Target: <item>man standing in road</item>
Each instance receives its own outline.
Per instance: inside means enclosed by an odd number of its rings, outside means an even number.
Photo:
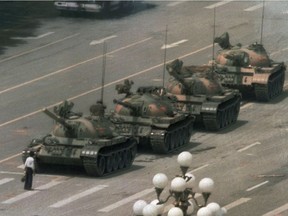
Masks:
[[[34,160],[33,155],[34,157],[34,152],[31,151],[29,154],[29,157],[26,159],[25,164],[25,171],[26,173],[25,178],[24,189],[27,190],[31,190],[32,188],[33,177],[35,169]]]

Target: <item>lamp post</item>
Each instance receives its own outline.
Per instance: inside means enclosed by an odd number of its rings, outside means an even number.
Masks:
[[[198,187],[201,193],[203,200],[201,205],[195,196],[196,194],[195,189],[196,183],[196,179],[194,175],[187,172],[192,163],[192,153],[185,151],[178,155],[177,161],[180,166],[182,174],[175,177],[171,180],[169,194],[165,199],[161,199],[161,195],[164,189],[168,185],[169,181],[168,178],[165,174],[161,173],[156,174],[153,178],[153,184],[155,188],[157,199],[152,201],[149,205],[146,201],[140,200],[134,203],[133,210],[135,216],[159,216],[163,215],[164,211],[164,204],[168,202],[171,198],[174,199],[173,203],[173,207],[168,211],[167,216],[189,216],[193,214],[195,209],[198,209],[197,216],[222,216],[227,213],[226,209],[222,208],[216,203],[211,203],[207,204],[210,196],[213,191],[214,187],[214,181],[210,178],[203,178],[199,183]]]

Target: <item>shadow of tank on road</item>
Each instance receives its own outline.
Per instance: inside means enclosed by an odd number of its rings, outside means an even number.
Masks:
[[[17,1],[1,1],[0,4],[0,55],[3,54],[8,47],[15,47],[26,42],[20,38],[31,37],[36,36],[35,33],[36,29],[41,26],[42,19],[51,19],[57,17],[57,12],[54,6],[52,1],[47,2],[43,1],[43,2],[39,1],[33,2],[29,1],[25,2]]]

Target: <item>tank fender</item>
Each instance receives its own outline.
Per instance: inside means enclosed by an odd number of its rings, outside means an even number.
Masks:
[[[262,73],[264,74],[254,74],[252,82],[254,84],[267,84],[269,79],[270,74],[266,73]]]
[[[93,142],[88,144],[81,150],[80,157],[86,156],[84,157],[96,158],[101,147],[104,147],[102,146],[96,145],[98,144]]]
[[[208,103],[203,103],[202,107],[201,108],[201,113],[217,113],[217,108],[219,104],[218,103],[214,103],[206,102]]]
[[[149,136],[151,132],[152,128],[151,130],[151,127],[139,126],[138,129],[138,131],[136,132],[138,136]]]

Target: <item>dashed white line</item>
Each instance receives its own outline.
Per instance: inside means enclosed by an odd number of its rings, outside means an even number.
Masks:
[[[172,7],[183,3],[188,1],[190,0],[177,0],[179,1],[172,2],[167,5],[168,7]]]
[[[171,44],[166,44],[161,47],[161,49],[167,49],[171,48],[176,47],[179,45],[188,41],[187,39],[182,39],[184,40],[181,40],[177,42],[175,42]]]
[[[49,32],[45,33],[41,35],[33,37],[12,37],[12,39],[19,39],[22,40],[20,39],[24,40],[22,39],[26,40],[24,39],[34,40],[42,38],[50,35],[56,33],[54,32]]]
[[[48,183],[39,187],[35,188],[34,190],[25,192],[9,199],[5,201],[2,202],[2,204],[11,204],[28,197],[33,195],[39,192],[41,191],[39,190],[45,190],[50,188],[63,182],[64,181],[52,181]]]
[[[258,4],[248,8],[247,8],[243,10],[249,12],[262,8],[263,7],[263,3],[259,4]]]
[[[115,38],[118,36],[116,35],[112,35],[110,36],[109,36],[99,40],[95,40],[89,43],[91,44],[88,45],[93,45],[102,44],[104,41]]]
[[[258,142],[256,142],[243,148],[238,150],[238,152],[242,152],[256,145],[260,145],[262,143]]]
[[[278,215],[280,216],[282,212],[287,211],[288,209],[288,203],[287,203],[282,206],[263,215],[261,216],[273,216]]]
[[[93,193],[103,189],[109,186],[107,185],[99,185],[95,187],[94,187],[75,195],[68,198],[60,201],[50,206],[50,207],[57,208],[61,207],[77,200],[84,197],[89,195]]]
[[[213,9],[220,6],[224,5],[233,1],[235,0],[224,0],[226,1],[222,1],[211,5],[204,7],[208,9]]]
[[[252,199],[250,198],[241,198],[223,207],[226,208],[228,210],[240,205],[245,203],[249,201],[250,200]]]
[[[0,180],[0,185],[2,185],[9,182],[14,180],[14,178],[5,178]]]
[[[248,192],[253,190],[266,184],[270,182],[268,181],[264,181],[266,182],[263,182],[259,184],[249,188],[246,190]]]
[[[26,51],[12,56],[1,60],[0,63],[11,60],[12,59],[28,54],[36,51],[49,46],[56,44],[63,41],[74,37],[79,35],[79,33],[73,35],[71,35],[61,39],[45,45],[38,47],[37,48]]]
[[[154,188],[150,188],[152,189],[147,189],[133,195],[115,203],[99,210],[97,211],[100,212],[109,212],[114,209],[126,204],[132,201],[144,196],[153,192],[154,192]]]

